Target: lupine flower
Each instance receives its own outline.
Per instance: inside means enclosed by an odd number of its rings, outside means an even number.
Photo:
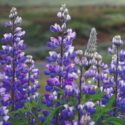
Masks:
[[[10,11],[9,17],[10,21],[6,22],[5,26],[9,28],[10,29],[10,33],[6,33],[4,34],[2,40],[1,38],[2,46],[2,50],[0,51],[2,59],[0,62],[0,63],[2,67],[2,72],[3,76],[1,79],[0,93],[1,99],[1,110],[6,111],[8,111],[7,108],[10,107],[11,111],[14,111],[24,106],[24,103],[28,100],[37,98],[39,94],[37,92],[38,87],[39,89],[38,78],[38,68],[37,70],[34,66],[34,63],[31,58],[30,60],[28,55],[26,58],[25,54],[24,49],[25,51],[26,45],[24,44],[24,40],[22,39],[25,34],[25,31],[18,25],[22,23],[22,18],[17,15],[18,14],[16,9],[14,6]],[[6,115],[2,115],[2,119],[1,124],[5,125],[5,122],[9,125],[9,122],[6,121],[10,118],[9,117],[7,113],[4,114]],[[31,82],[34,84],[30,85],[30,83]],[[30,73],[30,79],[29,77],[28,73],[29,75]],[[31,69],[31,73],[30,71]]]
[[[124,80],[125,80],[123,76],[124,76],[124,63],[125,65],[124,54],[125,53],[122,49],[121,51],[120,48],[123,44],[123,41],[122,41],[120,36],[118,35],[119,36],[114,36],[112,42],[112,47],[109,49],[112,51],[109,51],[113,54],[112,56],[112,60],[110,65],[109,70],[108,72],[110,76],[109,78],[104,78],[108,80],[105,80],[108,86],[110,86],[110,88],[106,90],[104,90],[108,93],[107,97],[108,99],[113,95],[115,96],[115,100],[114,105],[113,105],[115,109],[113,111],[113,115],[116,116],[122,117],[120,116],[125,114],[123,113],[125,109],[124,108]]]
[[[4,99],[3,100],[3,105],[5,105],[5,101],[7,101],[7,104],[12,106],[12,110],[14,110],[20,107],[22,107],[25,101],[27,95],[26,94],[25,90],[24,90],[26,86],[25,87],[26,82],[25,77],[26,76],[25,65],[24,63],[26,58],[25,55],[24,51],[25,49],[25,44],[24,44],[22,39],[25,34],[25,31],[22,30],[22,28],[18,27],[18,23],[19,25],[22,21],[21,17],[17,16],[17,13],[16,8],[13,7],[10,12],[9,18],[10,18],[9,24],[11,22],[12,25],[9,27],[11,31],[11,33],[5,33],[4,36],[1,41],[3,45],[2,48],[1,53],[2,58],[1,62],[2,66],[2,72],[4,75],[4,77],[2,79],[2,88],[3,86],[6,90],[7,95],[8,93],[8,99],[10,100]],[[10,98],[9,96],[10,93]]]
[[[115,46],[119,46],[123,45],[123,41],[121,40],[121,36],[119,34],[118,36],[114,36],[112,42]]]
[[[7,106],[4,106],[8,103],[6,102],[9,102],[10,98],[10,95],[8,94],[6,94],[6,89],[2,87],[0,89],[0,95],[1,101],[0,99],[1,103],[5,103],[5,105],[0,107],[0,124],[3,125],[10,125],[12,124],[8,121],[10,117],[8,113],[9,111]]]
[[[31,55],[27,55],[26,57],[26,61],[25,62],[27,66],[27,83],[28,87],[26,91],[28,95],[28,100],[31,101],[35,99],[39,99],[38,98],[39,95],[38,90],[40,86],[38,81],[39,71],[37,68],[35,68],[34,60],[33,60]]]
[[[52,107],[56,107],[61,105],[61,102],[57,101],[58,99],[67,100],[75,94],[75,91],[73,85],[75,84],[74,81],[74,80],[78,78],[77,74],[76,73],[75,65],[74,65],[72,60],[74,59],[75,55],[74,48],[72,45],[73,40],[75,39],[76,33],[71,30],[73,29],[68,29],[67,27],[67,23],[71,18],[69,14],[68,10],[65,5],[62,5],[57,15],[58,18],[61,23],[62,24],[59,24],[55,23],[54,25],[50,26],[50,30],[55,33],[59,33],[59,36],[55,37],[51,37],[49,42],[48,45],[48,46],[51,50],[49,53],[50,56],[47,59],[49,63],[46,67],[47,67],[47,71],[46,69],[45,74],[50,76],[50,78],[48,78],[46,88],[45,86],[46,91],[50,92],[51,93],[46,93],[42,101],[44,103],[49,107],[52,106]],[[71,123],[69,118],[68,117],[74,116],[70,110],[71,108],[69,109],[62,109],[59,114],[55,115],[53,121],[52,119],[52,124],[67,124],[67,125]],[[67,117],[64,115],[68,113],[70,115]],[[62,90],[62,94],[60,94],[60,90]]]
[[[16,8],[13,7],[10,12],[9,19],[10,17],[10,21],[6,23],[6,25],[7,27],[8,25],[12,32],[10,33],[5,33],[2,38],[1,41],[3,45],[2,46],[1,55],[2,59],[0,62],[2,66],[2,72],[3,76],[1,79],[0,93],[2,106],[0,109],[1,111],[0,117],[2,117],[0,123],[1,121],[1,125],[7,125],[11,124],[8,121],[9,117],[8,112],[9,110],[7,109],[9,105],[10,106],[12,107],[12,110],[14,110],[20,107],[24,104],[24,99],[25,101],[26,97],[24,90],[22,90],[26,87],[23,87],[25,83],[24,78],[25,78],[24,75],[25,75],[24,68],[23,64],[25,60],[24,52],[25,46],[22,41],[22,44],[20,44],[22,40],[20,39],[24,36],[25,32],[20,28],[17,25],[21,23],[22,21],[21,17],[17,16],[17,13]]]
[[[77,50],[76,52],[76,56],[74,60],[75,64],[77,64],[79,77],[79,84],[77,88],[78,89],[77,96],[78,101],[77,105],[78,113],[78,125],[82,125],[85,122],[86,125],[87,123],[88,125],[90,121],[93,125],[94,124],[96,124],[93,121],[89,120],[87,122],[82,120],[86,115],[91,118],[91,117],[96,111],[95,105],[99,105],[102,106],[102,101],[104,104],[104,100],[106,103],[106,97],[108,96],[108,101],[112,94],[108,95],[108,93],[103,97],[103,99],[96,102],[91,102],[91,101],[86,99],[83,105],[81,99],[82,99],[82,95],[86,96],[87,95],[96,94],[98,89],[99,89],[100,93],[102,92],[102,93],[108,89],[109,82],[107,82],[107,88],[103,88],[104,84],[102,84],[104,79],[103,75],[104,73],[106,77],[107,76],[105,79],[105,83],[106,82],[108,75],[106,74],[110,73],[108,71],[108,66],[102,62],[102,56],[97,52],[96,51],[96,40],[97,40],[96,36],[97,34],[95,28],[92,28],[90,35],[89,42],[88,40],[87,48],[84,54],[82,50]]]
[[[87,115],[83,115],[81,119],[80,124],[91,125],[95,125],[95,124],[94,120],[93,122],[90,116],[86,114]]]
[[[10,121],[9,123],[8,121],[9,117],[8,113],[9,111],[6,106],[4,106],[0,108],[0,124],[3,125],[11,125]]]

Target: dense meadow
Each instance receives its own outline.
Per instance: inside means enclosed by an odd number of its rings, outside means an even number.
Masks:
[[[1,6],[0,11],[0,34],[1,43],[0,54],[0,72],[1,76],[0,81],[0,125],[125,125],[125,69],[124,30],[125,21],[124,6],[98,6],[72,7],[66,8],[68,7],[64,4],[60,7],[42,6],[18,7],[19,12],[16,7],[11,8],[9,5]]]

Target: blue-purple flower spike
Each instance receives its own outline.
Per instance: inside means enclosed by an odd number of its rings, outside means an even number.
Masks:
[[[113,54],[111,64],[109,68],[109,74],[111,75],[110,80],[112,84],[111,83],[112,90],[113,88],[112,95],[113,93],[115,97],[114,108],[113,115],[116,116],[122,116],[125,114],[123,113],[125,110],[125,106],[124,99],[125,101],[124,94],[124,88],[125,80],[123,76],[124,76],[124,66],[125,62],[124,58],[125,52],[124,50],[120,50],[120,48],[123,44],[123,41],[121,40],[121,36],[117,35],[118,36],[114,36],[112,40],[112,47],[108,49],[111,51],[109,52]]]
[[[5,92],[7,96],[5,96],[7,97],[2,99],[2,105],[5,106],[11,106],[11,110],[13,111],[23,106],[27,98],[27,95],[25,91],[26,87],[26,74],[27,72],[25,70],[26,66],[25,65],[25,59],[26,61],[25,53],[24,51],[26,47],[24,43],[24,40],[22,39],[25,34],[25,32],[21,27],[17,26],[22,23],[22,18],[17,15],[17,11],[15,7],[13,7],[10,12],[9,19],[11,20],[7,22],[6,25],[10,30],[10,33],[5,33],[1,41],[2,43],[2,50],[0,51],[1,53],[2,60],[0,61],[2,68],[2,72],[3,76],[2,79],[2,83],[1,87],[5,88],[6,90]]]
[[[73,115],[72,112],[73,114],[74,110],[70,110],[66,109],[63,103],[63,102],[57,100],[68,100],[74,95],[75,91],[73,87],[75,83],[74,81],[77,77],[75,65],[73,64],[73,60],[75,57],[74,47],[72,45],[74,38],[75,40],[76,33],[72,31],[72,29],[67,28],[67,23],[71,18],[65,4],[63,4],[57,14],[57,16],[60,22],[60,24],[55,23],[54,25],[50,26],[50,30],[58,35],[59,36],[53,37],[51,37],[49,42],[48,45],[48,46],[51,50],[49,53],[50,56],[46,59],[48,59],[47,69],[45,72],[45,74],[50,76],[50,78],[48,78],[46,87],[45,88],[48,93],[46,93],[42,101],[44,103],[49,107],[52,106],[52,107],[56,107],[62,105],[63,107],[62,111],[56,115],[52,121],[52,124],[61,124],[59,125],[65,124],[66,120],[68,123],[67,119],[70,120],[70,119]],[[72,114],[72,115],[69,115],[66,117],[64,112],[68,112]],[[61,92],[62,90],[62,94]]]
[[[28,96],[27,98],[29,102],[30,101],[31,101],[35,99],[37,100],[39,96],[38,90],[40,87],[38,80],[39,76],[39,70],[35,67],[35,63],[33,59],[32,60],[33,57],[31,55],[27,55],[26,57],[26,61],[25,61],[27,68],[26,67],[27,72],[26,77],[27,75],[26,79],[27,77],[27,86],[28,86],[26,91]]]

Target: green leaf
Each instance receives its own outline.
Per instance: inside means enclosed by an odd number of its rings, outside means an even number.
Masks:
[[[97,89],[95,94],[93,95],[87,95],[87,99],[90,99],[95,102],[96,101],[98,101],[102,99],[102,98],[106,93],[105,92],[101,93],[100,90]]]
[[[121,118],[113,117],[108,117],[108,118],[104,120],[105,125],[106,124],[109,123],[113,125],[124,125],[125,124],[125,120],[119,119]]]
[[[115,96],[113,95],[109,100],[108,104],[106,106],[107,108],[111,108],[112,107],[115,100]]]

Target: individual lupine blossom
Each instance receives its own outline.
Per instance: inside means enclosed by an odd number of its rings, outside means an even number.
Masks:
[[[8,113],[9,111],[7,106],[1,106],[0,109],[0,125],[11,125],[9,121],[8,122],[9,118],[10,118]],[[9,95],[7,94],[6,93],[6,89],[2,87],[0,89],[0,97],[2,100],[0,101],[4,101],[4,102],[8,100],[9,98],[8,99]]]
[[[114,111],[114,115],[116,116],[120,116],[124,115],[125,107],[124,99],[125,101],[124,92],[125,81],[124,76],[125,71],[124,69],[125,65],[125,61],[124,59],[125,55],[125,51],[121,50],[120,51],[120,47],[123,45],[123,41],[122,41],[120,36],[118,35],[119,36],[114,36],[112,42],[112,48],[109,48],[109,52],[113,54],[111,64],[109,70],[109,74],[111,75],[112,83],[111,81],[112,85],[112,88],[113,90],[111,94],[114,94],[115,97],[114,108],[117,108]],[[118,109],[119,111],[116,110]]]
[[[38,90],[40,87],[38,80],[39,75],[39,71],[36,67],[35,69],[35,63],[32,56],[31,55],[27,55],[26,57],[26,61],[25,62],[27,66],[27,81],[28,85],[27,83],[28,86],[26,91],[28,96],[28,100],[31,101],[35,99],[39,99],[38,98],[39,95]]]
[[[73,122],[68,119],[73,119],[74,115],[75,115],[75,111],[73,106],[69,106],[68,104],[65,104],[61,112],[60,117],[60,122],[64,123],[66,125],[73,124],[71,123]],[[65,122],[64,120],[65,118]]]
[[[69,101],[70,97],[72,97],[75,93],[74,87],[73,87],[75,83],[74,80],[78,78],[77,77],[75,65],[74,65],[72,60],[74,59],[75,55],[74,48],[72,45],[73,40],[75,39],[76,33],[72,31],[72,29],[67,28],[67,23],[71,18],[69,14],[68,10],[65,5],[62,5],[58,13],[57,12],[57,16],[60,22],[60,24],[57,24],[57,23],[51,26],[50,29],[53,33],[57,33],[56,37],[51,37],[49,42],[48,45],[48,46],[51,50],[49,53],[50,56],[47,58],[49,63],[46,65],[47,69],[45,72],[45,74],[50,76],[47,81],[47,84],[45,88],[48,93],[46,93],[42,101],[44,103],[48,106],[50,107],[51,106],[56,107],[61,105],[61,102],[57,100],[59,99],[64,100],[67,102]],[[52,124],[59,124],[61,125],[66,123],[64,122],[68,122],[66,117],[66,119],[62,116],[64,112],[63,111],[65,110],[61,110],[59,114],[57,114],[52,121]],[[60,93],[61,90],[65,92]]]
[[[8,108],[5,106],[4,106],[0,108],[0,125],[12,125],[10,124],[12,123],[8,122],[9,118],[8,112],[9,112]]]
[[[25,32],[21,27],[17,26],[22,23],[22,18],[17,15],[17,11],[16,8],[13,7],[10,12],[9,18],[10,20],[4,25],[9,28],[11,32],[9,33],[5,33],[1,41],[2,45],[2,50],[0,51],[2,59],[0,62],[1,63],[2,71],[3,76],[1,81],[2,83],[1,87],[6,89],[5,90],[6,97],[3,96],[2,103],[3,106],[11,106],[11,110],[13,111],[23,106],[25,101],[26,101],[27,95],[26,91],[25,93],[26,85],[27,83],[26,82],[25,59],[26,59],[24,50],[25,50],[26,47],[23,40],[22,39],[25,34]]]

